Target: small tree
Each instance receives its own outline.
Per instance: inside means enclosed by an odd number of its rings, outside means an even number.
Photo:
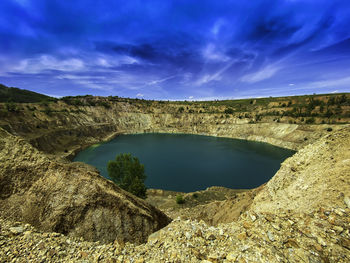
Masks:
[[[184,204],[185,202],[185,201],[182,195],[177,195],[176,198],[176,203],[179,204]]]
[[[130,154],[118,154],[115,159],[108,162],[107,168],[109,176],[112,180],[115,183],[123,189],[141,198],[146,198],[146,187],[144,183],[146,176],[144,172],[144,165],[140,164],[138,158],[134,157]]]

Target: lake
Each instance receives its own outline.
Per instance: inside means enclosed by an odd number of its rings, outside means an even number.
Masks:
[[[108,178],[107,167],[108,161],[114,159],[118,153],[130,153],[138,158],[144,166],[147,177],[146,184],[148,188],[153,188],[185,192],[189,192],[206,189],[211,186],[222,186],[237,189],[245,189],[257,187],[266,182],[273,176],[280,167],[281,162],[293,155],[294,151],[288,150],[263,143],[241,140],[198,135],[176,134],[137,134],[133,135],[122,135],[108,142],[92,146],[78,153],[74,160],[87,163],[96,167],[104,177]]]

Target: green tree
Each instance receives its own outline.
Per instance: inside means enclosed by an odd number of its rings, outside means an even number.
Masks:
[[[144,165],[141,164],[138,159],[130,154],[118,154],[115,159],[108,162],[107,168],[109,176],[112,180],[114,182],[120,187],[125,190],[141,198],[146,198],[146,187],[144,183],[146,176],[144,170]]]

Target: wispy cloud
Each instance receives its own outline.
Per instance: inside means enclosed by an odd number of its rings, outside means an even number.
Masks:
[[[281,68],[277,66],[269,65],[268,65],[256,72],[245,75],[241,78],[241,81],[244,82],[249,83],[253,83],[260,82],[260,81],[268,79],[274,76]]]
[[[229,60],[230,58],[230,57],[221,52],[213,43],[209,43],[203,50],[202,54],[203,54],[204,59],[212,61],[221,62],[225,62]]]
[[[349,91],[350,89],[350,77],[346,77],[342,78],[332,79],[326,80],[322,80],[309,83],[309,86],[315,88],[322,88],[327,87],[331,88],[334,87],[345,86],[349,87]]]
[[[206,74],[198,79],[197,80],[194,84],[197,86],[200,86],[207,83],[215,80],[216,81],[220,81],[221,79],[221,75],[232,66],[235,61],[232,60],[220,69],[213,74]]]
[[[165,82],[178,76],[176,75],[172,75],[174,76],[171,76],[164,78],[150,81],[145,84],[146,85],[157,85],[157,84]]]
[[[346,89],[341,85],[348,85],[346,78],[336,80],[335,76],[350,76],[350,32],[347,28],[350,23],[350,1],[331,1],[327,0],[309,1],[277,1],[269,0],[241,1],[222,0],[218,1],[202,0],[200,6],[196,0],[188,0],[175,5],[170,1],[158,0],[146,1],[141,5],[136,1],[106,0],[102,1],[76,0],[64,5],[59,1],[35,0],[0,0],[0,82],[6,84],[48,93],[68,95],[88,92],[98,96],[113,93],[132,97],[139,93],[148,98],[164,96],[187,98],[192,94],[195,98],[224,97],[234,91],[258,95],[297,89],[301,92],[311,85],[325,91],[330,87],[328,91]],[[272,89],[265,91],[266,86]]]
[[[19,64],[14,66],[8,70],[10,72],[30,74],[35,74],[50,70],[67,71],[67,72],[80,71],[85,68],[84,62],[80,59],[76,58],[60,59],[50,55],[42,55],[36,58],[32,58],[21,60]]]

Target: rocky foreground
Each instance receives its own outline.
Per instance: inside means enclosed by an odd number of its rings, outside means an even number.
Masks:
[[[67,237],[58,233],[43,233],[36,230],[28,224],[14,223],[0,219],[1,230],[0,235],[0,262],[158,262],[350,262],[350,238],[349,229],[350,208],[340,208],[328,210],[320,208],[319,210],[308,214],[281,214],[277,215],[269,213],[244,213],[238,222],[217,225],[217,227],[209,226],[202,221],[184,221],[177,219],[165,228],[151,235],[147,243],[138,246],[128,243],[119,243],[101,244],[97,242],[87,242],[82,239]]]
[[[283,163],[281,168],[273,178],[257,194],[251,204],[234,223],[219,223],[215,226],[207,225],[204,221],[175,219],[166,227],[150,235],[146,243],[139,245],[121,241],[104,244],[97,242],[87,242],[82,238],[68,237],[58,233],[44,233],[28,224],[19,223],[10,218],[0,220],[0,262],[316,262],[350,262],[350,127],[348,126],[338,131],[332,132],[314,143],[304,148]],[[222,203],[231,202],[229,198]]]

